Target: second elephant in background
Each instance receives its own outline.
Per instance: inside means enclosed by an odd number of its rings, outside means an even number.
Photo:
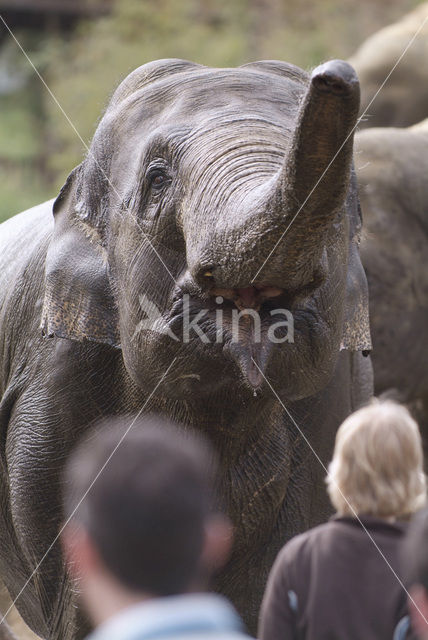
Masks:
[[[376,394],[387,393],[408,404],[420,424],[426,450],[428,446],[428,183],[428,118],[419,124],[405,129],[391,128],[373,128],[356,134],[356,163],[364,225],[361,253],[369,284],[371,325],[373,344],[373,360]]]
[[[357,71],[361,85],[361,112],[367,112],[361,125],[363,127],[382,127],[386,126],[405,127],[415,124],[428,116],[428,68],[426,64],[428,57],[428,2],[425,2],[400,20],[378,31],[364,42],[349,61]]]

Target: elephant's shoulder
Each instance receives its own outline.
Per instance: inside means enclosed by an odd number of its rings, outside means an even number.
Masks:
[[[4,302],[4,295],[8,296],[16,281],[27,268],[29,264],[35,260],[39,263],[43,262],[47,244],[53,229],[52,200],[51,200],[16,215],[0,225],[0,289]]]
[[[10,260],[10,256],[15,252],[19,252],[24,246],[28,254],[28,246],[36,243],[43,237],[52,232],[54,221],[52,211],[53,200],[49,200],[20,213],[8,219],[0,225],[0,256],[4,256],[7,252]]]
[[[52,200],[13,217],[0,225],[0,376],[0,389],[4,383],[7,370],[12,366],[12,362],[19,349],[29,348],[30,342],[38,337],[43,299],[44,273],[46,252],[53,227]]]

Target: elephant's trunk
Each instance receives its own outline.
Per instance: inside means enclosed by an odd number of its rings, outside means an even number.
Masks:
[[[292,288],[306,279],[304,271],[311,272],[315,263],[320,261],[326,233],[338,212],[344,204],[348,188],[352,162],[353,134],[357,122],[360,95],[358,78],[350,65],[342,61],[330,61],[315,69],[301,107],[291,145],[281,170],[273,185],[273,191],[269,190],[267,210],[274,224],[270,227],[271,245],[264,262],[252,278],[253,283],[269,280],[269,274],[280,269],[286,277],[288,286]]]
[[[254,189],[241,190],[229,206],[225,207],[219,232],[202,239],[192,229],[189,235],[193,240],[195,248],[189,243],[188,258],[192,277],[205,288],[230,290],[230,296],[236,297],[241,289],[253,288],[254,307],[259,303],[258,291],[271,287],[286,291],[313,289],[323,277],[324,252],[327,234],[345,203],[351,171],[353,142],[353,131],[357,122],[359,106],[359,83],[353,68],[344,61],[330,61],[316,68],[303,98],[283,164],[277,173]]]

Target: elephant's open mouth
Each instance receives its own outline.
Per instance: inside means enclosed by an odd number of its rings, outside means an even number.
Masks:
[[[259,311],[264,302],[283,295],[285,290],[274,285],[255,283],[254,284],[239,288],[212,288],[209,294],[213,297],[221,297],[225,299],[233,301],[237,308],[242,311],[249,309],[253,309]]]
[[[237,363],[245,378],[253,388],[258,388],[263,382],[262,371],[266,371],[266,366],[276,346],[288,342],[294,342],[294,329],[293,316],[290,310],[290,297],[285,290],[275,286],[256,284],[258,285],[239,288],[212,288],[207,298],[181,291],[181,295],[176,295],[168,320],[169,329],[183,342],[191,343],[193,348],[198,340],[208,357],[212,353],[212,347],[216,346]]]
[[[257,284],[236,288],[226,288],[214,287],[208,291],[208,295],[198,295],[186,289],[181,289],[176,292],[168,320],[170,326],[180,333],[179,324],[188,322],[190,332],[200,335],[202,330],[206,332],[206,338],[210,337],[210,328],[215,323],[217,339],[213,342],[219,342],[218,337],[219,331],[224,332],[224,342],[228,340],[228,334],[233,334],[235,340],[245,342],[257,337],[258,322],[262,331],[268,329],[270,325],[275,323],[282,312],[287,316],[291,313],[290,308],[294,299],[286,290],[273,285],[263,284]]]

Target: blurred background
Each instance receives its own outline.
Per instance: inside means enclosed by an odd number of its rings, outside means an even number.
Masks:
[[[383,26],[394,21],[419,4],[416,0],[260,0],[0,0],[0,14],[43,77],[85,142],[89,143],[107,100],[118,83],[129,71],[150,60],[167,57],[179,57],[214,66],[233,66],[256,59],[282,59],[308,69],[328,58],[348,58],[367,37]],[[4,24],[0,22],[0,221],[24,209],[56,195],[70,170],[80,162],[85,152],[84,146],[38,77]]]

